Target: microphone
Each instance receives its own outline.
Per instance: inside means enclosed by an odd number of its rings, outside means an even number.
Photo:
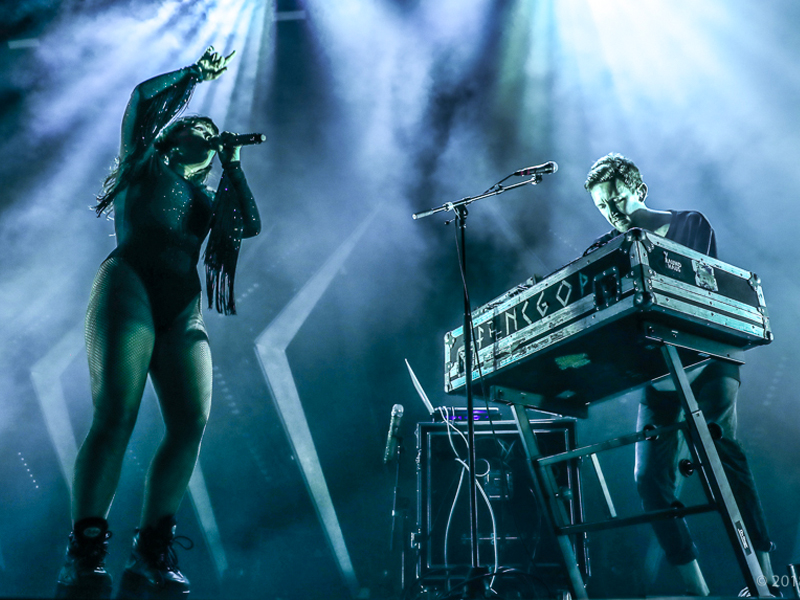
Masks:
[[[224,132],[218,136],[213,136],[208,140],[210,145],[214,147],[229,146],[237,146],[254,145],[262,143],[268,139],[266,135],[258,133],[242,134],[235,134],[227,132]]]
[[[549,162],[539,165],[528,167],[514,172],[513,175],[518,176],[541,175],[555,173],[558,169],[557,163],[553,161],[549,161]]]
[[[385,465],[393,460],[395,454],[397,449],[397,444],[400,439],[399,430],[405,408],[400,404],[395,404],[392,408],[391,413],[391,417],[383,461]]]

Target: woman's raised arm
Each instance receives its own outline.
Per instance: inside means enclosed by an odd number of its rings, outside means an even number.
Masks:
[[[225,70],[236,51],[225,57],[216,52],[213,47],[209,47],[195,64],[181,69],[156,76],[139,84],[134,88],[123,118],[121,132],[120,161],[124,161],[130,155],[145,151],[153,142],[158,132],[186,106],[197,83],[217,79]]]

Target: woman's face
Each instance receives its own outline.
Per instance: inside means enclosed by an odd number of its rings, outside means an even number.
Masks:
[[[209,123],[200,121],[190,123],[173,134],[174,147],[170,159],[186,166],[197,166],[203,165],[199,168],[209,165],[216,152],[215,147],[210,144],[209,139],[216,135],[216,131]]]

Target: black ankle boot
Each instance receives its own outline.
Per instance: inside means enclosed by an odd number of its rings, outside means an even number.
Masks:
[[[108,540],[112,534],[108,530],[107,520],[100,518],[86,518],[76,523],[74,530],[69,537],[65,563],[58,576],[56,599],[105,599],[110,598],[112,586],[112,578],[105,569],[104,561],[108,551]]]
[[[141,600],[183,598],[188,598],[190,586],[188,579],[179,571],[177,557],[173,545],[178,540],[187,540],[189,545],[185,546],[177,542],[183,549],[190,549],[194,546],[188,538],[175,536],[175,518],[170,516],[162,519],[156,526],[136,531],[133,542],[133,550],[122,577],[119,598]]]

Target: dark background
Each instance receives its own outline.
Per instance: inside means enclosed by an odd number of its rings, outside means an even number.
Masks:
[[[453,231],[442,215],[414,222],[411,213],[481,192],[513,170],[555,159],[560,169],[542,182],[471,206],[468,230],[470,295],[476,307],[534,275],[546,275],[576,257],[608,227],[581,186],[591,162],[612,150],[632,157],[643,171],[653,208],[698,209],[716,228],[721,259],[761,275],[776,339],[772,345],[748,352],[739,407],[740,433],[761,491],[777,549],[772,556],[777,574],[800,559],[798,446],[797,237],[800,4],[791,0],[756,3],[738,0],[624,2],[583,0],[305,0],[27,0],[0,4],[0,481],[0,596],[51,596],[69,530],[69,471],[92,414],[81,328],[92,277],[114,244],[111,221],[95,219],[89,208],[118,148],[119,123],[131,89],[145,78],[193,63],[208,45],[238,54],[223,78],[199,87],[188,112],[207,114],[227,130],[265,132],[268,143],[244,150],[243,163],[266,225],[261,237],[244,242],[237,283],[238,317],[205,313],[215,362],[215,399],[195,482],[178,515],[180,532],[196,540],[196,550],[179,554],[197,598],[388,598],[398,593],[399,557],[388,552],[394,468],[381,464],[390,411],[395,402],[405,406],[400,495],[415,503],[414,424],[428,418],[403,364],[408,359],[435,405],[463,405],[463,398],[443,395],[442,335],[460,324],[461,299]],[[674,571],[662,565],[648,526],[592,536],[593,594],[609,597],[681,593]],[[110,520],[114,534],[107,566],[118,579],[140,508],[143,476],[162,429],[156,399],[148,387]],[[691,520],[712,594],[735,594],[743,585],[717,516],[708,514]],[[633,431],[638,397],[632,394],[596,409],[577,429],[581,443]],[[639,506],[632,482],[632,452],[604,465],[622,512]],[[342,536],[328,539],[320,515],[334,515]],[[587,511],[595,511],[599,500],[587,484]],[[275,370],[269,382],[261,362],[268,354]]]

